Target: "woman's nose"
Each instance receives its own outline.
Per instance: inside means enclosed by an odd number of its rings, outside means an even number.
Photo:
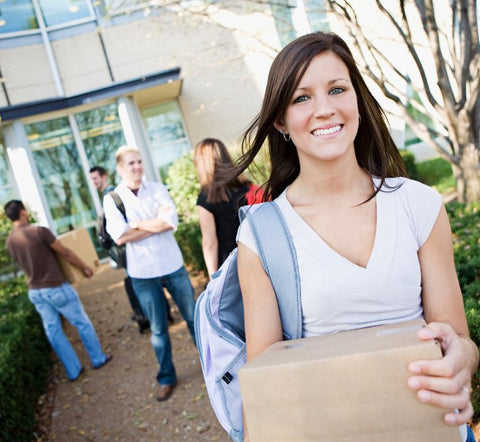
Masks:
[[[324,117],[332,115],[335,111],[334,107],[332,106],[328,97],[316,97],[314,100],[314,115],[317,117]]]

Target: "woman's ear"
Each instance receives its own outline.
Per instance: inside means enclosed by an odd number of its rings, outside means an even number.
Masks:
[[[274,127],[281,133],[285,133],[285,126],[279,121],[278,121],[274,123]]]

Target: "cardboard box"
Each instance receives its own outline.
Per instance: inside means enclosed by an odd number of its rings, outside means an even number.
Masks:
[[[81,228],[59,235],[57,238],[61,244],[70,249],[95,272],[100,265],[97,253],[90,236],[86,228]],[[72,284],[76,283],[86,278],[81,270],[70,263],[64,258],[57,253],[57,258],[63,273],[68,281]]]
[[[420,341],[416,332],[425,324],[423,320],[413,321],[322,336],[276,343],[240,370],[239,377],[249,435],[252,442],[282,441],[369,442],[452,442],[461,440],[458,427],[449,427],[442,419],[446,411],[419,401],[415,392],[407,387],[409,362],[421,359],[438,359],[442,356],[440,346],[433,341]]]

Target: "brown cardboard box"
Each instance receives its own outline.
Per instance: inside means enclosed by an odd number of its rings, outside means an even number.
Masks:
[[[297,340],[279,342],[245,365],[239,372],[240,383],[249,435],[252,442],[282,441],[369,442],[457,442],[461,440],[458,428],[447,426],[442,419],[446,411],[420,402],[413,391],[407,387],[408,363],[420,359],[436,359],[441,357],[441,349],[434,341],[421,341],[416,333],[424,324],[423,320],[408,322]]]
[[[81,228],[59,235],[57,238],[61,244],[70,249],[76,254],[95,272],[100,265],[98,256],[90,236],[85,228]],[[76,283],[86,278],[85,277],[82,271],[70,263],[64,258],[57,254],[57,258],[61,268],[67,280],[72,284]]]

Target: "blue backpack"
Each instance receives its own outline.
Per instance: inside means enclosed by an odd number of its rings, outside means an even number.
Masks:
[[[234,441],[243,441],[243,427],[242,402],[238,374],[239,369],[246,363],[246,352],[243,305],[237,270],[237,249],[234,249],[218,271],[213,275],[205,290],[197,300],[195,308],[195,335],[207,391],[214,411],[220,423]],[[248,218],[256,242],[262,264],[271,281],[277,298],[282,324],[284,339],[297,339],[302,337],[302,318],[299,275],[295,250],[291,236],[279,208],[274,201],[240,208],[240,219]]]

